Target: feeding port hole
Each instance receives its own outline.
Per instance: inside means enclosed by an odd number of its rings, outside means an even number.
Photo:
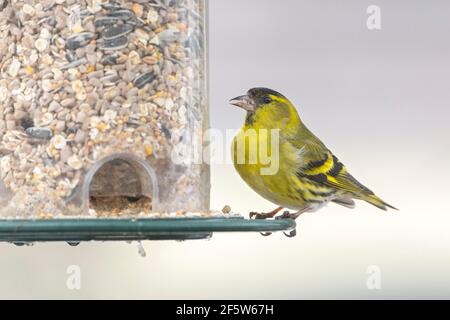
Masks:
[[[142,212],[148,213],[155,209],[155,204],[157,202],[155,174],[147,163],[128,155],[118,155],[103,159],[100,163],[93,167],[87,176],[85,181],[87,193],[86,197],[89,209],[93,209],[98,216],[136,215]]]

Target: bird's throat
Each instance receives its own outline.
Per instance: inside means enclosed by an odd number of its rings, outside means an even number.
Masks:
[[[245,125],[247,126],[251,126],[253,124],[254,120],[254,112],[247,111],[245,121]]]

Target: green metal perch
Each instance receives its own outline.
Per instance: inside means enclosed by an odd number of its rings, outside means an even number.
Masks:
[[[142,240],[189,240],[210,238],[213,232],[266,232],[287,231],[295,228],[295,221],[290,219],[270,220],[250,220],[239,217],[231,217],[229,218],[181,218],[159,219],[150,218],[128,219],[61,219],[39,220],[22,219],[0,220],[0,241],[12,242],[18,244],[29,242],[46,241],[65,241],[71,243],[76,243],[82,241],[119,241]]]

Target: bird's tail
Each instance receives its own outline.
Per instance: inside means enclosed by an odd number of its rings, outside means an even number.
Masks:
[[[391,205],[385,202],[380,198],[377,196],[373,194],[369,195],[362,197],[362,201],[363,200],[383,210],[387,210],[387,208],[392,208],[390,209],[398,210],[398,209]]]

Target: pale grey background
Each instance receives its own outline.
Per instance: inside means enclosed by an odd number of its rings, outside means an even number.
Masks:
[[[242,124],[243,112],[227,105],[228,99],[241,94],[253,86],[267,86],[282,92],[295,103],[304,121],[347,165],[352,173],[387,201],[400,208],[400,212],[384,213],[362,202],[352,211],[332,205],[316,213],[299,218],[299,237],[290,240],[281,235],[264,238],[257,234],[215,235],[211,241],[183,242],[145,242],[149,257],[142,259],[134,246],[126,243],[86,244],[73,248],[65,244],[46,244],[17,248],[8,244],[0,244],[0,298],[420,298],[450,298],[450,208],[449,193],[450,169],[449,130],[450,72],[450,1],[377,1],[211,0],[210,5],[210,52],[211,126],[222,129],[237,128]],[[229,203],[234,211],[267,210],[274,208],[247,187],[229,165],[212,165],[212,208],[219,208]],[[72,264],[80,265],[82,272],[82,290],[69,292],[66,287],[66,268]],[[366,27],[366,9],[371,3],[381,7],[382,30],[370,32]],[[366,289],[367,268],[376,264],[381,270],[382,290],[374,291]]]

